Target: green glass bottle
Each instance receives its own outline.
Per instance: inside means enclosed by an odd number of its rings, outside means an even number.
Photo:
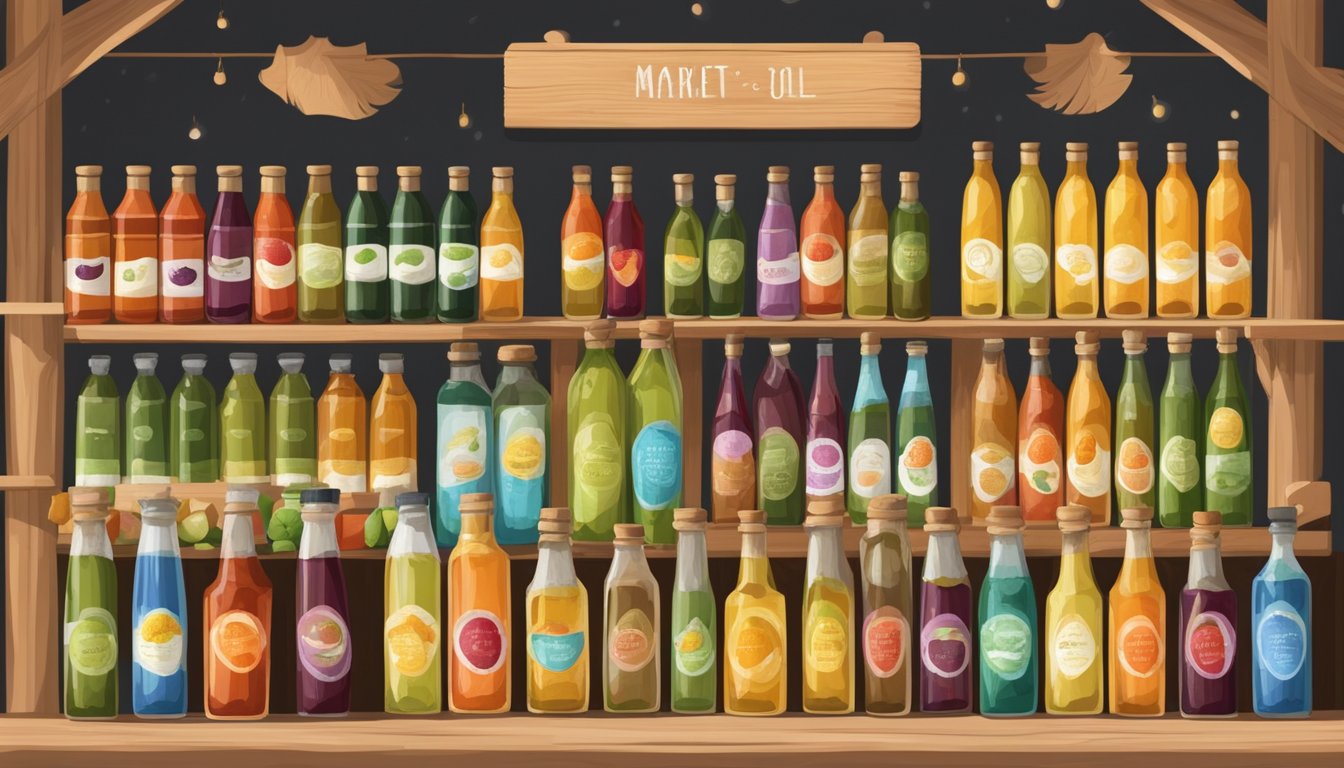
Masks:
[[[342,250],[341,211],[331,190],[331,165],[310,165],[306,167],[309,175],[308,191],[297,224],[296,235],[298,262],[298,317],[301,322],[320,323],[344,323],[343,255]]]
[[[268,451],[270,473],[274,484],[282,487],[313,483],[317,473],[315,408],[312,393],[306,377],[302,372],[304,357],[303,353],[282,353],[277,358],[282,374],[271,393],[269,402],[270,420]]]
[[[896,460],[896,490],[907,496],[909,525],[922,527],[926,521],[925,514],[929,507],[939,505],[936,422],[927,370],[927,343],[923,341],[911,341],[906,343],[907,369],[898,405],[895,445],[899,451]]]
[[[152,353],[143,353],[132,356],[137,375],[127,394],[125,405],[125,460],[127,483],[162,484],[170,482],[168,465],[167,396],[155,373],[159,355]]]
[[[1192,337],[1189,333],[1168,333],[1169,364],[1167,376],[1160,398],[1159,417],[1158,504],[1157,508],[1160,524],[1165,527],[1191,528],[1195,511],[1203,510],[1204,496],[1201,470],[1203,447],[1204,416],[1200,397],[1193,379],[1190,360]]]
[[[70,547],[65,596],[63,636],[65,653],[64,710],[70,719],[112,719],[118,715],[118,643],[117,576],[107,530],[108,496],[105,488],[75,487],[69,492],[74,526]]]
[[[1153,401],[1144,359],[1146,344],[1144,333],[1138,330],[1125,330],[1123,335],[1126,358],[1121,383],[1114,404],[1115,425],[1113,435],[1115,450],[1114,480],[1117,509],[1144,507],[1155,509],[1156,490],[1154,452],[1154,425]]]
[[[581,541],[612,541],[616,523],[627,522],[624,511],[628,509],[628,481],[626,476],[628,385],[613,353],[615,322],[599,319],[588,325],[585,331],[585,353],[577,370],[571,379],[567,397],[568,435],[571,455],[568,488],[573,524],[573,539]]]
[[[902,320],[926,320],[931,314],[931,289],[929,249],[931,227],[928,213],[920,201],[918,187],[919,173],[903,170],[899,175],[901,186],[900,201],[891,212],[889,228],[890,238],[890,279],[891,307],[893,316]]]
[[[476,203],[468,188],[469,168],[465,166],[453,166],[448,169],[449,177],[449,191],[440,214],[439,225],[438,302],[438,319],[442,322],[468,322],[476,320],[478,315],[478,293],[480,257],[477,221],[478,217]]]
[[[121,412],[118,389],[110,374],[110,356],[96,355],[89,358],[90,375],[83,384],[78,395],[75,428],[75,484],[84,487],[111,487],[121,482]]]
[[[672,525],[674,510],[680,505],[682,496],[682,388],[670,347],[672,324],[665,320],[647,320],[640,323],[641,353],[629,377],[628,437],[630,448],[634,519],[645,526],[646,542],[656,544],[672,544],[676,540]]]
[[[888,258],[891,233],[889,227],[888,211],[881,195],[881,164],[863,164],[861,168],[859,196],[848,218],[847,238],[849,243],[846,274],[845,299],[848,315],[853,318],[870,319],[885,318],[888,310]]]
[[[389,229],[390,316],[394,323],[419,323],[431,321],[435,314],[435,279],[436,275],[434,219],[428,202],[421,191],[421,168],[417,166],[397,166],[398,191],[393,204]]]
[[[388,277],[388,258],[389,236],[387,207],[377,188],[379,169],[375,166],[360,166],[356,168],[357,191],[348,208],[345,226],[345,316],[350,323],[380,323],[388,321],[390,301],[390,285]]]
[[[267,442],[266,403],[255,379],[256,355],[252,353],[235,353],[228,356],[233,375],[225,389],[220,409],[221,459],[223,478],[226,482],[236,484],[258,484],[270,482],[267,465]]]
[[[182,357],[183,376],[171,395],[169,409],[170,473],[174,482],[192,483],[201,482],[217,482],[220,478],[220,441],[216,394],[211,384],[204,376],[207,359],[204,354],[189,354]]]
[[[1250,409],[1237,368],[1237,331],[1233,328],[1220,328],[1216,333],[1219,364],[1215,378],[1207,396],[1205,414],[1207,429],[1204,482],[1206,509],[1222,513],[1223,526],[1248,526],[1252,523],[1253,505],[1252,443]]]
[[[549,500],[549,458],[551,410],[551,395],[535,376],[536,351],[531,345],[507,345],[499,348],[497,357],[502,367],[492,397],[498,458],[495,465],[496,539],[501,545],[533,544],[537,542],[540,511]]]
[[[707,521],[706,510],[697,508],[676,509],[674,525],[677,532],[677,548],[676,569],[672,602],[672,658],[670,682],[672,711],[677,713],[708,714],[715,712],[717,702],[717,639],[716,604],[709,575],[705,530]]]
[[[664,257],[666,316],[676,318],[701,318],[704,313],[703,259],[704,253],[704,231],[699,217],[693,208],[693,174],[673,174],[676,209],[666,227]]]
[[[713,319],[730,319],[741,317],[744,300],[745,228],[735,205],[735,190],[736,176],[732,174],[715,175],[716,191],[716,210],[710,225],[706,255],[706,269],[709,287],[708,312]]]

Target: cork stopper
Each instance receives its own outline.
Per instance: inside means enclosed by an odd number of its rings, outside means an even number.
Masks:
[[[321,164],[319,165],[306,165],[306,171],[309,176],[330,176],[332,172],[332,165]]]
[[[1193,340],[1193,335],[1189,333],[1172,332],[1167,334],[1168,348],[1169,352],[1174,354],[1185,353],[1190,353]]]
[[[479,345],[475,342],[453,342],[450,347],[447,358],[451,363],[465,363],[478,362],[480,359]]]
[[[469,185],[470,168],[467,166],[450,166],[448,169],[449,185],[449,191],[464,192],[468,191]]]
[[[704,531],[708,520],[707,510],[700,508],[678,508],[674,510],[673,527],[675,531]]]
[[[628,165],[619,165],[611,167],[611,182],[628,182],[632,181],[633,173],[633,167]]]
[[[1147,348],[1146,337],[1144,331],[1135,329],[1127,329],[1122,332],[1123,348],[1126,355],[1139,355],[1145,353]]]
[[[76,486],[69,489],[68,493],[72,519],[78,522],[89,521],[104,521],[108,516],[109,494],[107,488],[97,487],[82,487]]]
[[[217,177],[217,190],[220,192],[242,192],[242,179],[243,167],[240,165],[217,165],[215,169]]]
[[[489,514],[493,512],[494,506],[494,496],[489,493],[468,493],[461,496],[459,503],[459,511],[461,515],[476,514]]]
[[[881,349],[881,337],[875,332],[870,331],[861,333],[860,340],[860,349],[861,355],[875,355],[880,353]]]
[[[419,166],[397,166],[396,171],[398,178],[398,186],[399,190],[410,192],[420,191],[421,187],[422,168]]]
[[[492,176],[495,178],[512,178],[514,175],[514,170],[512,167],[502,166],[496,166],[491,168]]]
[[[1030,337],[1029,342],[1029,355],[1033,357],[1048,357],[1050,353],[1050,339],[1046,337]]]
[[[357,166],[355,170],[357,186],[358,191],[372,192],[377,190],[377,179],[380,169],[376,166]]]
[[[866,514],[868,520],[903,522],[907,520],[908,510],[907,497],[903,494],[882,494],[873,498],[868,503]]]
[[[672,321],[659,318],[651,318],[640,321],[639,326],[641,348],[648,349],[659,349],[666,348],[673,332],[674,327]]]
[[[197,175],[197,166],[193,165],[172,165],[170,168],[172,175],[176,177],[193,177]]]
[[[741,334],[728,334],[725,338],[725,357],[731,357],[736,358],[741,357],[744,345],[744,336]]]
[[[127,165],[125,168],[126,177],[130,178],[149,177],[152,172],[152,167],[148,165]]]
[[[818,165],[814,166],[813,173],[814,182],[821,184],[829,184],[834,182],[834,166],[828,165]]]
[[[860,168],[860,179],[861,183],[869,183],[880,182],[882,168],[881,164],[871,163],[869,164],[862,164]]]
[[[1169,163],[1185,163],[1187,159],[1187,145],[1183,142],[1171,142],[1166,144],[1167,159]]]
[[[1190,531],[1192,550],[1213,548],[1217,547],[1222,525],[1222,518],[1221,513],[1214,511],[1195,511],[1193,515],[1193,526]]]
[[[1040,142],[1021,142],[1019,146],[1020,163],[1024,165],[1038,165],[1040,153]]]
[[[511,167],[500,166],[498,167],[492,167],[492,191],[504,194],[511,194],[513,190],[513,185],[514,169]]]
[[[789,355],[791,348],[791,344],[787,340],[781,339],[771,339],[769,343],[770,352],[772,356],[781,357],[785,357]]]
[[[540,542],[569,542],[572,528],[572,519],[571,510],[566,507],[545,507],[540,510],[540,519],[538,524],[539,538]]]
[[[790,171],[789,166],[777,165],[768,166],[767,178],[767,182],[772,183],[781,183],[789,181]]]
[[[1022,507],[1014,505],[997,505],[991,507],[986,520],[988,535],[1011,535],[1021,532],[1025,527]]]
[[[918,184],[920,176],[919,172],[911,171],[901,171],[898,175],[901,186],[900,200],[904,202],[913,202],[919,200],[919,188]]]
[[[376,177],[379,173],[379,166],[364,165],[355,167],[355,173],[357,178],[368,177]]]
[[[260,491],[255,487],[243,485],[229,485],[226,490],[224,514],[249,513],[258,510],[258,501],[260,497]]]
[[[285,189],[286,167],[278,165],[260,166],[259,172],[261,177],[261,193],[278,194],[284,195]]]
[[[922,529],[928,533],[957,532],[960,528],[960,519],[956,510],[950,507],[932,506],[925,509],[925,523]]]
[[[621,523],[614,526],[615,543],[619,545],[642,544],[644,540],[644,526],[641,524],[635,524]]]
[[[807,504],[806,516],[804,522],[804,527],[841,527],[848,518],[843,495],[836,494],[828,496],[810,498]]]
[[[1088,531],[1091,526],[1091,520],[1092,512],[1088,507],[1080,505],[1065,505],[1057,508],[1056,517],[1059,530],[1063,533],[1078,533]]]
[[[572,180],[574,184],[583,185],[591,184],[592,178],[591,166],[587,165],[574,165],[572,168]]]
[[[614,345],[614,336],[616,329],[616,323],[608,319],[599,319],[585,325],[584,338],[586,347],[597,349],[611,349]]]
[[[1099,334],[1095,331],[1078,331],[1075,335],[1076,344],[1075,349],[1076,354],[1082,356],[1093,356],[1099,353],[1100,347]]]
[[[282,178],[285,177],[287,172],[285,167],[281,165],[264,165],[259,168],[259,172],[262,177]]]
[[[677,173],[673,175],[674,189],[674,200],[678,206],[688,206],[692,204],[693,200],[693,189],[694,175],[690,173]]]
[[[150,181],[151,167],[147,165],[129,165],[125,167],[126,173],[126,186],[128,190],[149,190],[150,186]]]
[[[504,345],[498,351],[497,358],[499,362],[504,363],[522,364],[535,362],[537,360],[535,349],[532,345]]]
[[[1118,160],[1138,160],[1139,143],[1135,141],[1121,141],[1117,143],[1118,151]]]
[[[988,161],[992,161],[993,157],[993,142],[987,141],[972,141],[973,160]]]
[[[1152,507],[1141,506],[1139,507],[1128,507],[1120,509],[1121,523],[1121,527],[1131,529],[1150,528],[1154,513]]]
[[[103,172],[103,166],[99,165],[80,165],[75,168],[76,177],[100,177]]]
[[[1072,162],[1086,162],[1088,153],[1088,144],[1084,142],[1068,142],[1066,145],[1066,160]]]
[[[739,510],[738,514],[739,524],[737,528],[738,532],[745,534],[752,533],[766,533],[766,515],[764,511],[760,510]]]
[[[733,201],[735,194],[736,174],[720,174],[715,176],[714,179],[716,186],[716,201]]]
[[[1221,140],[1217,142],[1218,156],[1220,160],[1233,160],[1237,159],[1239,148],[1239,142],[1235,140]]]
[[[995,354],[1002,353],[1004,346],[1004,340],[1001,338],[994,338],[990,339],[985,339],[983,343],[982,352],[988,354]]]
[[[1237,345],[1239,334],[1236,328],[1230,327],[1223,327],[1216,330],[1217,351],[1222,354],[1235,354],[1237,351]]]

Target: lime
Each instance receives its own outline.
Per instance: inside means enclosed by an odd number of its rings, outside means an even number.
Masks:
[[[341,283],[344,271],[341,250],[335,247],[323,244],[310,243],[302,246],[299,253],[300,270],[302,282],[309,287],[315,289],[324,289],[336,287]]]
[[[364,265],[374,262],[378,257],[377,252],[371,248],[363,248],[353,256],[353,260],[358,264]]]
[[[382,543],[387,536],[387,532],[382,515],[379,510],[375,510],[367,515],[364,526],[364,539],[366,547],[371,548],[376,548],[385,545]]]
[[[381,509],[381,515],[385,529],[389,538],[394,531],[398,523],[398,512],[396,507],[385,507]]]
[[[205,542],[200,542],[193,545],[193,549],[204,551],[212,550],[216,548],[216,545],[211,543]]]
[[[210,520],[204,511],[198,511],[190,514],[177,523],[177,530],[179,538],[183,543],[192,544],[203,541],[210,530]]]
[[[446,283],[450,288],[457,289],[462,289],[467,287],[469,282],[467,277],[460,273],[451,273],[446,278]]]
[[[408,265],[417,267],[423,264],[425,257],[423,252],[416,248],[407,248],[399,253],[394,260],[394,263],[400,265]]]
[[[450,260],[457,261],[465,261],[473,259],[477,256],[478,251],[477,247],[469,244],[455,243],[444,243],[441,249],[441,255]],[[417,264],[420,262],[407,262]]]
[[[274,553],[289,552],[294,552],[298,548],[294,541],[282,540],[273,542],[271,549]]]
[[[851,245],[849,257],[849,273],[855,284],[863,287],[881,285],[886,279],[887,257],[888,246],[885,235],[877,234],[864,236]]]
[[[744,253],[745,247],[742,241],[731,239],[715,239],[708,242],[707,253],[707,272],[711,281],[721,284],[730,284],[737,280],[742,274],[744,263]]]

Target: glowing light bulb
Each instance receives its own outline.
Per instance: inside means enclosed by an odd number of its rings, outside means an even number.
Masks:
[[[217,17],[216,23],[217,29],[224,30],[228,28],[230,23],[223,10],[221,9]]]
[[[188,138],[193,141],[201,139],[203,135],[203,131],[201,127],[193,116],[192,124],[188,132]]]
[[[1159,121],[1164,121],[1169,117],[1170,111],[1169,105],[1166,102],[1159,100],[1156,96],[1152,96],[1151,113],[1154,120]]]
[[[1230,118],[1233,120],[1239,120],[1240,116],[1241,116],[1239,110],[1233,108],[1230,112]]]
[[[704,11],[704,8],[702,4],[697,2],[691,4],[690,8],[691,14],[698,17],[702,15]]]
[[[216,70],[213,75],[213,80],[214,84],[221,86],[227,82],[227,76],[222,65],[222,58],[220,58]]]
[[[459,127],[464,129],[469,127],[471,124],[470,116],[465,112],[465,105],[464,102],[461,106],[461,111],[458,120]]]
[[[1046,4],[1048,8],[1053,9],[1057,9],[1061,7],[1063,3],[1063,0],[1046,0]]]
[[[957,60],[957,67],[951,77],[951,82],[954,87],[958,88],[962,88],[966,86],[968,82],[968,77],[961,64],[961,57],[959,56]]]

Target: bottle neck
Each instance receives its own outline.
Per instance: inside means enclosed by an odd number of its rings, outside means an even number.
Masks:
[[[1220,542],[1215,538],[1213,543],[1193,546],[1190,555],[1187,589],[1203,589],[1217,591],[1230,589],[1223,573],[1220,548]]]
[[[256,556],[253,522],[253,514],[257,514],[256,510],[236,512],[226,512],[223,523],[221,558],[247,558]]]
[[[1097,375],[1097,363],[1095,355],[1091,354],[1080,354],[1077,358],[1077,364],[1076,375],[1083,375],[1094,379]]]
[[[538,543],[538,552],[537,575],[542,585],[551,586],[571,586],[579,584],[573,563],[572,548],[569,539],[551,541],[545,540]]]
[[[706,539],[704,530],[678,531],[675,588],[679,591],[708,591],[708,564]]]
[[[471,362],[456,362],[450,363],[450,381],[478,381],[483,379],[481,368],[479,361]]]
[[[76,191],[83,193],[96,193],[100,192],[101,182],[99,177],[94,176],[90,177],[86,176],[78,176],[76,183]]]
[[[881,184],[880,180],[874,180],[861,182],[860,189],[860,197],[881,198]]]
[[[172,516],[160,517],[142,515],[142,526],[137,551],[137,555],[179,556],[179,551],[175,520]]]
[[[338,509],[336,504],[309,504],[303,506],[302,513],[303,527],[299,550],[299,559],[311,559],[340,556],[335,524],[335,520]]]
[[[919,197],[918,181],[901,181],[900,203],[913,203],[918,201]]]
[[[1130,176],[1137,176],[1137,158],[1120,158],[1118,164],[1117,175]]]
[[[1051,377],[1052,371],[1048,356],[1042,355],[1032,355],[1031,360],[1029,374],[1031,376]]]
[[[572,197],[572,201],[576,202],[591,198],[591,183],[583,182],[576,182],[573,184]]]
[[[1082,176],[1086,176],[1087,172],[1087,164],[1086,159],[1079,159],[1077,160],[1068,160],[1066,164],[1066,175]]]
[[[76,520],[72,536],[70,556],[98,556],[112,559],[112,551],[104,518],[91,520]]]
[[[1150,528],[1145,527],[1141,528],[1126,528],[1126,543],[1124,560],[1147,559],[1153,559],[1151,544],[1151,533]]]
[[[524,363],[504,363],[499,374],[499,384],[512,384],[527,379],[532,378],[530,364]]]
[[[1276,526],[1271,525],[1272,542],[1270,560],[1278,559],[1290,564],[1297,569],[1300,570],[1294,549],[1294,543],[1296,532],[1296,527],[1289,530],[1276,530]]]
[[[1063,582],[1086,581],[1093,581],[1092,569],[1088,544],[1088,535],[1086,531],[1078,532],[1064,533],[1062,537],[1061,554],[1061,568],[1059,580]]]
[[[1027,573],[1027,567],[1022,534],[1018,533],[992,535],[990,542],[991,546],[988,575],[997,578],[1025,577]]]
[[[399,510],[397,524],[388,547],[389,556],[397,555],[430,554],[437,558],[438,553],[430,526],[427,506],[406,506]]]
[[[814,199],[821,202],[833,201],[835,198],[833,182],[827,181],[817,181],[815,184]]]
[[[194,195],[196,191],[196,181],[194,176],[173,176],[171,182],[171,192],[187,195]]]
[[[619,573],[628,569],[633,569],[644,572],[648,572],[648,563],[642,543],[633,542],[625,543],[618,541],[614,547],[612,565],[612,573]]]
[[[790,205],[788,182],[769,182],[767,197],[768,202],[773,202],[785,205]]]
[[[960,550],[956,532],[948,531],[932,532],[929,537],[922,577],[924,581],[950,581],[965,582],[968,576]]]
[[[983,177],[993,178],[994,174],[992,164],[992,157],[982,158],[978,157],[973,160],[973,175]]]
[[[461,515],[461,539],[468,540],[491,541],[494,539],[491,525],[492,515],[485,513],[470,513]]]
[[[329,194],[332,192],[331,179],[330,175],[314,175],[309,177],[308,190],[308,195]]]
[[[742,533],[741,561],[740,559],[738,586],[750,583],[770,584],[770,569],[767,552],[766,533]]]
[[[1229,153],[1220,150],[1219,157],[1218,174],[1236,175],[1238,172],[1238,162],[1236,152]]]

